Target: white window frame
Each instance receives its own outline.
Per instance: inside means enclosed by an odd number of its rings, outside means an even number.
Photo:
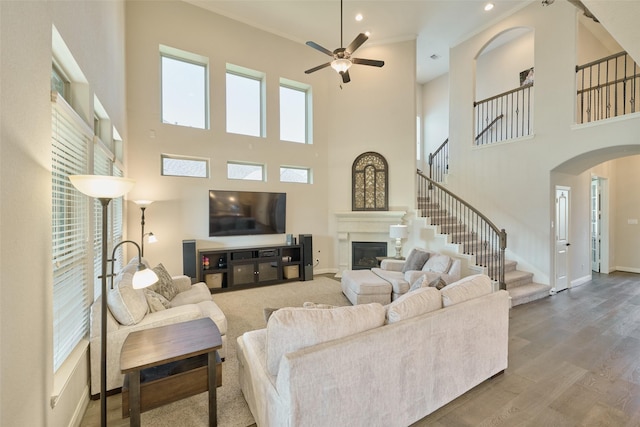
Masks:
[[[236,65],[227,63],[225,79],[230,75],[257,81],[260,87],[259,92],[259,128],[258,134],[243,132],[238,129],[229,130],[229,102],[231,96],[227,85],[226,100],[225,108],[227,120],[226,121],[225,128],[227,133],[244,135],[256,137],[266,137],[266,77],[265,73]]]
[[[162,153],[161,156],[161,163],[160,161],[161,168],[160,172],[162,176],[184,177],[187,178],[209,178],[210,174],[210,160],[206,158],[178,155]],[[165,162],[166,160],[183,161],[188,162],[203,163],[205,168],[204,175],[191,174],[171,173],[167,171]]]
[[[227,179],[232,180],[241,180],[262,182],[266,182],[267,177],[266,176],[266,168],[264,164],[256,163],[245,162],[231,161],[227,161]],[[237,166],[244,167],[242,166],[254,167],[260,169],[260,175],[261,173],[260,179],[256,179],[244,177],[240,178],[230,176],[229,171],[230,173],[230,167]]]
[[[162,123],[170,125],[188,127],[198,129],[206,130],[210,129],[210,99],[209,95],[210,91],[209,72],[209,58],[179,49],[163,45],[159,45],[160,57],[160,119]],[[164,81],[163,59],[165,58],[182,62],[203,68],[203,86],[204,84],[203,93],[203,116],[204,114],[202,127],[184,123],[177,123],[165,122],[164,113],[164,91],[163,87]]]
[[[312,87],[309,85],[284,78],[280,78],[280,88],[299,91],[305,93],[305,107],[304,118],[305,122],[304,125],[305,129],[304,134],[305,134],[304,141],[293,141],[288,139],[284,139],[282,135],[283,122],[282,107],[282,102],[280,98],[280,139],[283,141],[306,144],[313,144],[313,130]]]
[[[312,170],[306,167],[290,166],[286,166],[282,165],[280,168],[280,182],[287,183],[310,184],[312,184]],[[293,171],[299,170],[300,171],[305,171],[307,175],[306,181],[284,180],[282,176],[284,171],[285,172],[290,170]]]

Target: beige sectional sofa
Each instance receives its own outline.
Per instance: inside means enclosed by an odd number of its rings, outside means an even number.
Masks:
[[[122,387],[124,378],[120,370],[120,354],[125,339],[131,332],[207,317],[211,318],[217,326],[222,336],[223,348],[218,351],[222,359],[226,354],[226,341],[227,321],[225,315],[215,303],[206,284],[201,282],[192,285],[190,277],[184,276],[169,276],[164,267],[158,266],[153,268],[164,284],[163,290],[158,283],[147,290],[142,289],[134,290],[131,281],[138,264],[136,258],[123,269],[114,280],[114,289],[108,291],[107,336],[107,391]],[[100,394],[100,347],[101,297],[91,305],[90,341],[91,395],[95,396]],[[159,295],[164,295],[172,296],[170,299]]]
[[[509,300],[507,291],[492,292],[490,277],[480,275],[466,277],[440,290],[429,286],[409,292],[386,307],[376,303],[326,309],[318,308],[286,308],[275,311],[269,319],[266,328],[245,333],[237,341],[240,386],[258,426],[408,426],[507,368],[509,308]]]
[[[341,282],[343,292],[353,305],[374,302],[385,304],[395,300],[406,293],[412,288],[421,287],[422,281],[426,280],[434,287],[441,287],[454,282],[461,278],[461,261],[448,255],[420,248],[413,248],[406,260],[386,259],[382,260],[380,267],[369,270],[348,270],[343,272]]]

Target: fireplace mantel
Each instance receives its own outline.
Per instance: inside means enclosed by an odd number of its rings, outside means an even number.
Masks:
[[[351,251],[351,242],[356,241],[388,242],[388,248],[387,253],[391,253],[396,244],[390,240],[389,233],[389,225],[402,224],[407,211],[349,211],[347,212],[336,212],[338,241],[338,272],[335,277],[341,277],[344,270],[351,269],[352,256]]]

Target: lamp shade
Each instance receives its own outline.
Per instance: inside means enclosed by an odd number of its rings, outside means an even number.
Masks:
[[[148,232],[148,242],[151,243],[157,243],[158,241],[157,237],[153,234],[155,233],[150,232],[149,234]]]
[[[158,277],[154,271],[143,266],[141,270],[136,271],[132,279],[132,287],[135,289],[139,289],[147,287],[155,283],[159,280]]]
[[[142,208],[143,207],[147,207],[153,203],[153,201],[149,200],[135,200],[134,202],[139,206]]]
[[[389,233],[391,238],[402,239],[407,238],[408,236],[408,229],[407,225],[391,225],[390,227],[390,231]]]
[[[135,181],[131,179],[119,177],[99,175],[72,175],[68,177],[74,187],[84,194],[96,198],[113,199],[124,195],[134,186]]]

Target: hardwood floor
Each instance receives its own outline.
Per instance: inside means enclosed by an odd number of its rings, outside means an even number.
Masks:
[[[538,301],[514,307],[510,313],[509,366],[505,373],[485,382],[454,401],[414,424],[414,427],[513,426],[640,426],[640,274],[616,273],[608,275],[594,273],[592,282]],[[120,394],[109,398],[109,426],[127,426],[129,421],[120,419]],[[99,406],[97,401],[91,402],[81,426],[99,425]]]
[[[413,425],[417,426],[640,426],[640,275],[618,272],[608,275],[594,273],[592,282],[564,291],[552,297],[515,307],[510,312],[509,366],[504,374],[485,382],[464,395]]]

